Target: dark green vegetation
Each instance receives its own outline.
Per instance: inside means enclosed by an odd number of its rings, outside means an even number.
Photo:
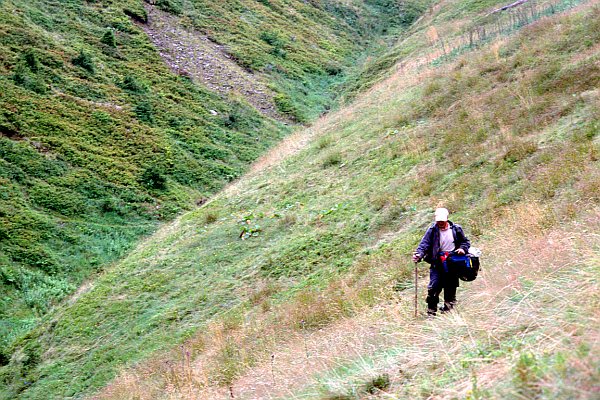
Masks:
[[[54,2],[41,1],[4,1],[0,7],[0,24],[4,33],[0,43],[0,302],[0,354],[6,359],[5,345],[47,311],[52,303],[72,292],[89,274],[122,256],[140,237],[153,231],[160,220],[169,219],[240,175],[248,164],[287,131],[242,103],[223,100],[182,77],[174,75],[163,65],[141,30],[133,24],[123,11],[131,9],[143,15],[143,6],[134,2],[111,5],[106,2],[84,4],[79,1]],[[208,109],[218,110],[222,117],[212,117]],[[233,125],[228,117],[237,116]]]
[[[434,205],[441,201],[454,212],[454,217],[468,227],[471,238],[481,238],[507,209],[532,203],[545,210],[544,223],[551,227],[573,219],[584,209],[600,203],[600,185],[598,179],[598,133],[600,129],[598,45],[600,41],[600,10],[596,8],[584,14],[543,21],[494,50],[479,52],[412,85],[384,90],[362,101],[361,106],[335,116],[322,126],[321,137],[304,151],[263,174],[254,175],[157,234],[135,252],[100,275],[72,304],[60,304],[44,323],[19,340],[12,361],[0,372],[6,399],[19,394],[24,398],[66,397],[93,392],[115,376],[119,368],[194,336],[210,317],[222,318],[225,333],[237,330],[249,314],[251,318],[289,301],[294,305],[281,321],[267,320],[269,326],[252,327],[246,339],[227,338],[210,375],[215,382],[228,383],[261,356],[262,333],[279,324],[288,329],[313,329],[354,311],[358,306],[378,302],[373,287],[407,287],[413,265],[401,262],[420,237]],[[167,190],[174,178],[148,166],[136,178],[152,191]],[[353,298],[340,286],[327,286],[350,270]],[[192,358],[204,350],[201,339],[191,348]]]
[[[98,1],[0,0],[0,166],[0,364],[7,364],[11,351],[6,347],[19,335],[29,330],[57,302],[73,292],[87,277],[125,255],[140,238],[154,231],[160,223],[199,203],[245,171],[249,163],[287,133],[290,129],[259,114],[241,99],[224,99],[169,70],[138,25],[148,19],[142,0]],[[398,24],[378,21],[378,16],[396,6],[389,2],[367,2],[367,6],[343,6],[335,2],[308,2],[252,1],[216,2],[161,0],[155,6],[186,18],[191,25],[228,47],[232,56],[249,69],[270,74],[280,111],[304,122],[334,104],[330,84],[342,80],[346,70],[368,40],[384,33],[384,27]]]
[[[254,72],[266,74],[273,83],[272,88],[277,94],[275,100],[278,111],[300,122],[310,121],[334,106],[334,100],[339,94],[338,85],[344,82],[353,70],[348,67],[368,54],[382,51],[387,46],[377,42],[383,38],[391,41],[414,22],[431,1],[395,0],[340,1],[336,0],[279,0],[249,1],[237,0],[225,2],[206,0],[162,0],[155,3],[158,8],[181,17],[183,22],[205,34],[214,42],[226,45],[228,53],[241,65]]]

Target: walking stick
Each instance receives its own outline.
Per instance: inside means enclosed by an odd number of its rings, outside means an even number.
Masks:
[[[414,302],[415,314],[415,318],[417,318],[418,314],[418,275],[417,266],[418,262],[416,260],[415,263],[415,297]]]

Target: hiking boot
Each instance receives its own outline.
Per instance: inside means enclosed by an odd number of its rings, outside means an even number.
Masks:
[[[427,309],[427,316],[428,318],[432,318],[436,316],[436,310],[434,309]]]
[[[455,302],[445,302],[444,305],[439,307],[440,312],[442,313],[446,313],[452,311],[455,305]]]

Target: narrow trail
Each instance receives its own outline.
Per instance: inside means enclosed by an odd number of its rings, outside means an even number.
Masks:
[[[277,112],[273,99],[273,94],[261,77],[244,69],[235,62],[227,52],[225,46],[215,43],[198,31],[185,29],[182,24],[180,18],[160,10],[151,5],[145,4],[148,15],[148,24],[138,24],[146,33],[169,67],[178,74],[184,74],[201,83],[210,89],[224,96],[242,96],[260,112],[267,116],[285,122],[289,122],[286,118]]]

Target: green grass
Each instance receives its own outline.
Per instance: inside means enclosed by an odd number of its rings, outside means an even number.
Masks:
[[[11,362],[0,370],[4,397],[38,398],[80,396],[99,390],[123,368],[192,338],[210,321],[222,318],[239,327],[244,315],[261,314],[253,305],[258,284],[265,281],[278,289],[266,295],[274,306],[299,303],[296,313],[288,312],[288,329],[308,320],[313,330],[378,299],[365,287],[354,301],[334,284],[345,275],[385,287],[403,287],[413,266],[405,260],[428,222],[431,210],[442,201],[475,240],[488,231],[500,214],[522,204],[542,204],[548,212],[548,225],[573,220],[584,208],[599,204],[600,191],[596,169],[598,148],[597,129],[600,117],[594,92],[600,80],[594,46],[600,41],[597,8],[586,14],[548,20],[524,30],[497,51],[476,52],[416,83],[398,88],[382,88],[355,106],[330,117],[320,127],[319,138],[306,149],[266,172],[248,177],[200,209],[188,213],[147,240],[119,262],[104,270],[74,302],[58,305],[30,334],[17,340]],[[149,163],[134,171],[145,177],[146,189],[132,176],[114,176],[139,188],[128,195],[145,194],[178,201],[190,192],[169,193],[174,176],[165,172],[168,195],[159,194],[161,185]],[[213,376],[230,381],[259,358],[264,350],[249,347],[247,359],[227,351],[227,345]],[[78,215],[87,202],[68,195],[53,207]],[[394,261],[395,272],[370,276],[368,267],[359,275],[354,268],[376,266]],[[64,165],[40,156],[44,175],[47,182]],[[41,203],[50,189],[42,182],[32,181]],[[48,213],[21,225],[45,224]],[[209,135],[225,140],[225,130],[213,129]],[[534,362],[526,358],[516,369],[526,370]],[[180,136],[181,146],[196,147]],[[322,299],[315,311],[305,309]],[[158,128],[146,127],[146,138]],[[176,153],[174,145],[160,154]],[[68,165],[78,159],[73,151]]]
[[[90,276],[119,259],[164,222],[193,207],[242,174],[251,162],[292,129],[263,116],[242,100],[226,99],[169,70],[137,23],[148,20],[142,0],[82,2],[73,0],[60,2],[11,0],[0,3],[0,26],[5,34],[0,41],[0,241],[0,273],[1,321],[0,359],[9,357],[7,346]],[[215,2],[166,0],[155,3],[158,8],[180,16],[183,22],[227,47],[230,54],[241,64],[257,73],[265,73],[277,94],[279,111],[298,121],[308,122],[335,106],[336,94],[332,87],[345,79],[345,73],[364,50],[363,46],[395,22],[379,20],[389,3],[345,6],[336,2],[325,2],[317,7],[300,1],[232,2],[225,5]]]
[[[246,105],[224,100],[169,71],[141,32],[117,5],[90,4],[10,1],[0,5],[0,24],[6,33],[1,40],[0,95],[0,158],[2,241],[1,290],[3,301],[2,354],[6,356],[4,347],[32,321],[45,313],[54,303],[73,291],[91,273],[122,257],[139,239],[155,230],[160,220],[168,220],[242,174],[248,164],[287,132],[286,128],[261,116]],[[239,115],[235,126],[209,114],[207,109],[217,109],[223,116]],[[121,6],[143,12],[140,2],[122,2]],[[108,27],[116,43],[105,44]]]
[[[362,68],[352,72],[342,84],[345,101],[351,101],[359,94],[393,73],[393,67],[402,65],[422,57],[428,59],[424,64],[430,63],[437,66],[442,65],[478,47],[485,46],[501,37],[509,35],[538,20],[570,9],[582,3],[578,0],[531,1],[525,6],[518,7],[512,11],[488,15],[493,10],[505,5],[507,2],[491,0],[463,2],[459,5],[454,3],[439,4],[439,10],[433,15],[431,11],[435,2],[421,2],[417,6],[424,18],[423,23],[412,26],[407,30],[408,35],[401,35],[399,40],[381,50],[381,54],[376,57],[369,57]],[[442,48],[442,42],[444,50],[442,54],[433,58],[426,54],[433,50]],[[460,29],[453,28],[452,24],[460,21]],[[470,21],[462,23],[468,17]],[[513,15],[520,15],[519,20]],[[435,32],[432,37],[431,30]]]
[[[301,122],[309,121],[334,106],[331,87],[344,81],[353,64],[366,53],[377,54],[386,47],[376,43],[383,37],[393,38],[413,23],[425,9],[418,2],[381,0],[343,2],[327,0],[317,2],[270,0],[250,2],[237,0],[226,4],[210,1],[198,0],[191,2],[168,0],[157,3],[159,8],[182,17],[184,22],[204,33],[214,42],[227,45],[227,51],[239,64],[252,71],[267,74],[273,83],[272,88],[277,93],[276,102],[279,111]]]

